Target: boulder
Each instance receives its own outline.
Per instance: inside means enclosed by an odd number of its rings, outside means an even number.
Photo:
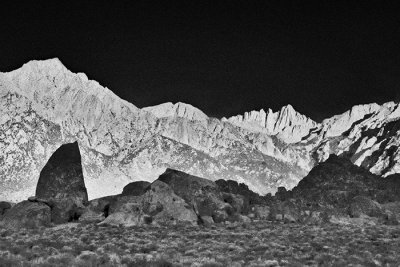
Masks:
[[[198,218],[191,206],[187,204],[185,200],[175,194],[173,190],[166,184],[157,180],[151,184],[145,194],[138,196],[120,196],[110,207],[110,215],[101,224],[105,224],[123,225],[127,226],[140,225],[154,223],[168,223],[185,222],[193,224],[197,224]]]
[[[186,201],[174,193],[174,191],[166,184],[160,181],[155,181],[150,185],[150,190],[143,195],[144,207],[144,212],[147,214],[152,216],[155,221],[160,222],[160,221],[167,222],[173,220],[183,222],[197,223],[197,217],[192,208]]]
[[[269,219],[274,220],[288,222],[301,222],[302,220],[301,214],[301,210],[298,205],[291,200],[285,200],[287,201],[273,203],[270,208]]]
[[[14,206],[5,214],[3,218],[2,223],[5,227],[16,228],[35,228],[43,226],[50,226],[51,222],[51,211],[49,206],[43,203],[27,201],[24,201],[19,203]]]
[[[249,211],[249,203],[248,199],[244,196],[236,194],[222,192],[223,201],[226,203],[230,204],[230,206],[232,206],[234,212],[243,214],[247,214]]]
[[[56,223],[62,223],[70,221],[77,220],[82,213],[84,207],[88,200],[88,197],[84,181],[82,169],[81,158],[78,143],[76,142],[63,145],[55,151],[41,171],[36,190],[36,197],[50,203],[52,221]]]
[[[275,195],[276,198],[281,201],[285,201],[286,199],[290,198],[290,192],[287,191],[285,187],[279,187],[278,186],[277,191]]]
[[[350,203],[349,212],[350,216],[353,217],[358,218],[362,216],[362,215],[366,215],[370,217],[385,218],[386,214],[384,210],[379,203],[367,197],[361,196],[358,196],[354,197],[351,204]]]
[[[222,222],[229,219],[229,217],[235,213],[235,209],[230,204],[225,201],[223,196],[217,185],[212,181],[185,173],[177,170],[168,169],[157,179],[169,185],[175,193],[186,201],[194,210],[199,218],[206,216],[211,216],[216,223]]]
[[[0,201],[0,216],[4,215],[9,209],[11,209],[12,206],[11,203],[4,201]]]
[[[89,203],[85,208],[83,211],[82,215],[79,217],[79,221],[86,222],[98,222],[102,221],[106,218],[107,218],[110,213],[110,207],[117,201],[120,196],[121,195],[117,195],[113,196],[108,196],[96,199],[89,201]]]
[[[212,217],[210,216],[202,216],[201,218],[200,216],[201,223],[206,226],[210,226],[210,225],[214,224],[214,221]]]
[[[252,212],[254,213],[254,217],[257,219],[265,220],[269,218],[270,214],[270,207],[268,206],[254,205],[252,208]]]
[[[139,196],[144,194],[151,183],[146,181],[138,181],[130,183],[124,187],[121,195],[124,196],[130,195],[135,196]]]

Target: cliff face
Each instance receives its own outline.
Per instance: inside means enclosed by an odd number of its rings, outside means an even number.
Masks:
[[[226,119],[210,118],[200,110],[188,104],[180,103],[168,103],[141,109],[123,100],[82,73],[73,74],[57,59],[42,61],[31,61],[19,69],[8,73],[0,73],[0,143],[0,187],[4,188],[0,194],[0,199],[21,200],[33,194],[40,171],[51,155],[61,144],[78,141],[80,145],[84,176],[89,198],[121,193],[124,186],[130,182],[138,180],[154,181],[167,168],[179,169],[188,173],[213,180],[230,179],[247,184],[252,190],[262,194],[276,191],[277,186],[284,186],[290,189],[319,161],[324,161],[330,153],[341,155],[377,174],[388,175],[400,171],[399,140],[399,127],[400,109],[398,104],[394,103],[355,106],[349,111],[317,123],[296,111],[289,105],[276,112],[254,111]]]

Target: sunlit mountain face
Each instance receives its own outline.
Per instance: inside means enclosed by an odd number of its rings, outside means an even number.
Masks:
[[[138,180],[153,181],[169,167],[212,180],[229,179],[247,184],[252,190],[261,194],[274,193],[280,185],[292,189],[310,170],[317,163],[326,160],[331,153],[347,158],[375,174],[385,176],[400,172],[399,136],[400,132],[400,105],[395,103],[357,105],[345,113],[328,118],[319,123],[298,112],[290,104],[274,112],[267,107],[259,111],[249,111],[242,115],[219,119],[210,117],[197,108],[185,103],[166,103],[141,109],[117,96],[110,90],[91,80],[84,73],[72,73],[57,58],[43,61],[31,61],[14,71],[0,74],[0,163],[0,199],[18,201],[33,195],[40,171],[53,152],[63,143],[78,141],[81,151],[85,182],[90,200],[102,196],[121,193],[123,187],[130,182]]]

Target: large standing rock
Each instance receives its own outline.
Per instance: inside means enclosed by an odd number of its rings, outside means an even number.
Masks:
[[[77,219],[80,215],[81,211],[88,200],[88,197],[84,181],[81,162],[81,157],[78,144],[76,141],[75,143],[65,144],[56,150],[42,170],[39,179],[36,190],[36,198],[44,199],[50,203],[52,214],[52,221],[56,223],[62,223]]]
[[[123,188],[122,195],[125,196],[129,195],[134,196],[139,196],[145,193],[147,188],[148,188],[151,183],[146,181],[138,181],[130,183]]]
[[[51,222],[51,211],[49,206],[43,203],[27,201],[24,201],[19,203],[14,206],[5,214],[3,218],[2,223],[5,227],[18,228],[22,227],[29,228],[34,228],[42,226],[49,226]]]
[[[146,193],[140,196],[120,196],[117,201],[113,203],[110,208],[110,215],[101,223],[108,224],[122,225],[129,226],[156,223],[163,223],[186,222],[194,224],[197,223],[197,216],[191,207],[180,197],[176,195],[168,185],[160,181],[156,181],[150,185],[150,186]]]

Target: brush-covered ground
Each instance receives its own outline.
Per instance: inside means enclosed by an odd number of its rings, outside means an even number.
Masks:
[[[299,266],[306,265],[317,266],[400,266],[400,226],[357,226],[328,224],[316,226],[265,222],[246,224],[214,225],[209,227],[184,225],[162,226],[122,227],[104,225],[82,224],[73,223],[45,229],[0,230],[0,266]]]

